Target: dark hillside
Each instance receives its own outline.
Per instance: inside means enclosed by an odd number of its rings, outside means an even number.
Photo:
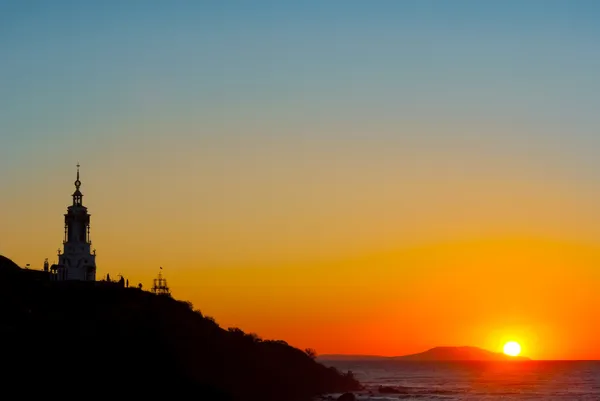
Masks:
[[[1,255],[0,256],[0,273],[13,272],[19,271],[21,270],[19,266],[11,260]]]
[[[358,384],[353,378],[319,364],[304,352],[279,341],[263,341],[238,329],[225,330],[186,303],[133,288],[123,288],[109,283],[49,282],[22,270],[18,272],[0,269],[0,339],[6,350],[1,360],[4,392],[14,387],[22,395],[35,393],[70,397],[84,394],[92,389],[95,395],[169,396],[173,399],[185,398],[203,400],[289,401],[327,392],[349,391],[357,388]]]

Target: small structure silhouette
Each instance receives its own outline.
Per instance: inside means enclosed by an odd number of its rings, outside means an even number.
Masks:
[[[160,295],[164,295],[171,296],[170,292],[166,279],[162,277],[162,272],[159,271],[158,277],[154,279],[154,283],[152,288],[151,291],[155,294]],[[162,270],[162,266],[160,269]]]

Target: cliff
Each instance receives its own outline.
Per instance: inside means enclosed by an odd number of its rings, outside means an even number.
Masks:
[[[101,282],[49,282],[26,270],[6,268],[1,265],[0,271],[0,339],[3,345],[2,366],[3,391],[18,390],[21,396],[37,394],[49,396],[119,395],[180,398],[217,401],[221,400],[272,401],[304,399],[321,393],[351,391],[360,386],[352,376],[322,365],[304,352],[281,341],[262,340],[238,329],[223,330],[213,319],[193,310],[191,304],[133,288],[125,288]]]

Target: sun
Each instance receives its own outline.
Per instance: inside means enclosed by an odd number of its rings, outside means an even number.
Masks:
[[[521,347],[518,343],[514,341],[509,341],[511,342],[508,342],[504,345],[503,352],[507,355],[514,357],[519,355],[521,352]]]

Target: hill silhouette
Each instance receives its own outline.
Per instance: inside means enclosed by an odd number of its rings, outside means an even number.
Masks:
[[[453,346],[442,346],[432,348],[426,351],[419,353],[401,356],[390,356],[354,355],[345,355],[339,354],[323,355],[318,358],[322,360],[336,360],[340,361],[349,360],[395,360],[418,361],[487,361],[520,360],[530,360],[529,358],[521,356],[513,357],[500,353],[494,352],[477,347],[467,346],[451,347]]]
[[[529,360],[525,357],[512,357],[502,353],[498,353],[476,347],[466,346],[457,347],[446,346],[442,347],[436,347],[420,353],[395,357],[390,359],[399,360],[434,361],[489,361],[512,360]]]
[[[4,256],[0,255],[0,272],[8,273],[9,272],[13,273],[18,272],[22,269],[15,263],[10,259]]]
[[[86,394],[110,396],[126,395],[135,397],[158,396],[216,401],[225,400],[268,401],[283,400],[302,400],[321,393],[352,391],[361,388],[351,373],[344,374],[320,364],[310,354],[276,340],[262,340],[253,334],[248,334],[239,329],[224,330],[213,319],[193,310],[192,304],[133,288],[126,288],[107,282],[49,282],[43,272],[10,268],[10,262],[4,256],[0,260],[0,333],[3,392],[18,390],[21,396],[37,394],[48,396],[56,395],[69,398]]]

